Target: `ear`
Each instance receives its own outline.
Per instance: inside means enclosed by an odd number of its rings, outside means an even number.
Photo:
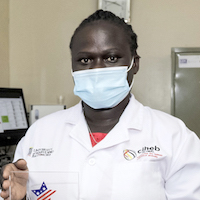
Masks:
[[[139,59],[141,58],[137,53],[136,51],[136,54],[134,56],[134,60],[133,69],[135,75],[138,71],[139,69]]]

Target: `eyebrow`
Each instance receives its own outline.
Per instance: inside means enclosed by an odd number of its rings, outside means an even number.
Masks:
[[[114,52],[120,51],[120,49],[116,48],[108,48],[110,49],[106,49],[101,52],[103,53],[106,54],[104,53],[109,53],[113,51]],[[81,51],[76,54],[78,55],[87,54],[91,54],[94,52],[92,51]]]

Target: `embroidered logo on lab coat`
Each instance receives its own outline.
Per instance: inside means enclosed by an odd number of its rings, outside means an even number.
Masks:
[[[156,146],[151,146],[149,147],[145,146],[140,149],[137,151],[138,155],[137,160],[141,159],[141,158],[145,159],[146,156],[146,158],[157,159],[163,156],[164,155],[160,154],[161,149],[159,148],[161,147],[159,147],[155,145]]]
[[[30,148],[29,149],[28,156],[32,157],[47,156],[51,156],[54,151],[52,148],[41,148],[35,149],[32,147]]]
[[[125,149],[123,152],[124,158],[129,161],[134,160],[132,159],[137,158],[137,160],[141,159],[142,158],[146,160],[146,159],[150,160],[148,159],[158,159],[164,156],[159,152],[161,151],[160,147],[159,147],[155,145],[156,146],[151,146],[149,147],[145,146],[138,150],[134,151],[129,149]]]
[[[125,159],[129,161],[135,158],[137,155],[135,152],[135,151],[127,149],[126,148],[123,152],[124,156]]]

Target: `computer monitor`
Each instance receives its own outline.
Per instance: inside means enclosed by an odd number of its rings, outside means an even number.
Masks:
[[[22,89],[16,88],[0,88],[0,147],[5,146],[16,145],[19,141],[25,134],[29,126],[25,103]]]

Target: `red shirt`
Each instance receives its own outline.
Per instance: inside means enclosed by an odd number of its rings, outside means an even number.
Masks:
[[[104,139],[107,134],[105,133],[95,132],[95,133],[90,133],[90,137],[92,145],[92,147],[93,147],[102,140]],[[94,136],[92,137],[91,134]],[[95,138],[96,142],[94,141]],[[92,138],[94,137],[94,139]]]

